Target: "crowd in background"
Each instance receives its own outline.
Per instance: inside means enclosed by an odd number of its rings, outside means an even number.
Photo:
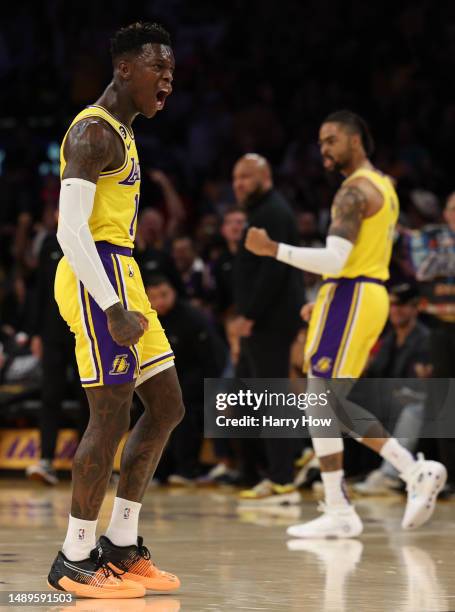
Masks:
[[[230,336],[230,323],[235,315],[231,269],[247,218],[236,202],[231,183],[232,166],[240,156],[252,150],[265,156],[272,164],[276,186],[295,210],[300,245],[321,245],[328,225],[331,199],[340,181],[324,175],[317,144],[318,128],[326,114],[344,107],[359,112],[369,123],[376,142],[375,165],[395,179],[402,209],[393,253],[391,286],[406,283],[416,290],[421,302],[421,318],[430,328],[434,317],[453,323],[445,301],[434,306],[425,289],[434,277],[419,273],[419,253],[437,242],[438,225],[445,225],[442,251],[452,258],[455,201],[442,216],[447,197],[455,187],[452,177],[452,142],[455,129],[455,100],[446,79],[455,69],[455,6],[426,1],[391,4],[387,10],[375,3],[322,0],[274,2],[244,2],[164,1],[78,3],[78,10],[70,13],[69,5],[56,0],[5,7],[0,34],[0,75],[2,91],[0,130],[0,381],[37,380],[41,377],[42,340],[50,310],[52,269],[58,249],[55,236],[59,192],[58,145],[74,115],[85,105],[96,100],[110,79],[109,36],[117,27],[138,19],[162,21],[171,31],[177,66],[173,93],[164,110],[153,122],[138,118],[134,125],[143,175],[135,254],[140,264],[148,291],[160,305],[162,318],[170,317],[176,299],[195,327],[194,343],[208,343],[217,359],[198,362],[194,376],[229,373],[236,360],[236,343]],[[308,302],[314,297],[320,279],[302,272]],[[455,268],[448,267],[440,274],[455,281]],[[299,371],[298,349],[292,371]],[[200,388],[193,398],[200,403]],[[431,368],[419,373],[431,376]]]

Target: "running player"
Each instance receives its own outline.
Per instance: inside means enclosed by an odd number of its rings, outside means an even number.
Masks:
[[[172,91],[174,60],[168,33],[158,24],[136,23],[118,31],[112,39],[113,79],[99,99],[76,116],[64,137],[61,148],[61,183],[58,236],[64,255],[56,272],[55,295],[61,314],[75,335],[79,374],[90,404],[90,420],[73,461],[73,485],[71,511],[66,539],[50,570],[48,584],[57,589],[93,598],[126,598],[143,596],[146,589],[169,591],[179,587],[178,577],[159,570],[150,559],[150,554],[137,530],[142,498],[171,431],[181,419],[184,411],[172,351],[157,317],[146,296],[138,266],[132,256],[136,228],[141,174],[135,140],[131,125],[138,114],[151,118],[163,108],[167,97]],[[109,526],[97,543],[95,533],[99,510],[104,498],[119,442],[129,427],[131,404],[135,391],[144,405],[144,412],[130,433],[122,453],[119,483]]]
[[[369,353],[379,336],[388,318],[389,301],[384,283],[388,278],[394,231],[399,212],[399,203],[392,181],[376,169],[368,159],[373,150],[373,143],[366,122],[351,111],[339,111],[328,116],[320,128],[319,141],[324,167],[330,171],[339,171],[346,177],[333,202],[331,222],[325,248],[301,248],[273,242],[263,229],[249,228],[246,245],[254,254],[276,257],[280,261],[325,277],[312,311],[305,349],[305,360],[309,377],[309,388],[319,389],[323,378],[358,378],[364,369]],[[408,499],[402,525],[406,529],[415,528],[427,521],[434,511],[436,499],[446,480],[446,468],[438,462],[415,459],[412,454],[391,437],[371,414],[349,401],[344,396],[343,409],[350,418],[367,424],[361,436],[339,422],[341,428],[378,453],[396,468],[407,485]],[[314,449],[319,459],[325,493],[324,514],[320,517],[307,523],[290,527],[287,534],[296,537],[355,537],[363,531],[362,523],[347,497],[343,481],[343,444],[340,428],[337,424],[336,437],[322,438],[311,432]]]

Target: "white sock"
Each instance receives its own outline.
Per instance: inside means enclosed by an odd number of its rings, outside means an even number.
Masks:
[[[80,561],[90,556],[90,551],[96,547],[96,532],[97,520],[92,521],[75,518],[70,513],[68,528],[65,540],[61,550],[70,561]]]
[[[108,539],[114,544],[118,546],[125,546],[137,544],[138,532],[138,525],[139,515],[142,504],[137,502],[127,500],[119,497],[115,497],[111,519],[105,534]]]
[[[380,455],[394,467],[397,469],[400,474],[406,472],[416,461],[411,452],[409,451],[400,444],[396,438],[389,438],[380,451]]]
[[[324,485],[325,501],[328,506],[337,505],[350,505],[345,488],[344,479],[344,470],[336,470],[338,471],[325,472],[321,472],[321,477]]]

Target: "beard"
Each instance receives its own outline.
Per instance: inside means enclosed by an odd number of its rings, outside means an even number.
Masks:
[[[243,203],[246,208],[251,208],[261,200],[263,195],[265,191],[262,185],[258,184],[255,189],[255,190],[249,193],[245,198]]]

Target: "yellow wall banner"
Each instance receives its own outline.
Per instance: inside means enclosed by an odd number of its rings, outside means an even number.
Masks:
[[[25,469],[26,467],[35,463],[40,459],[40,438],[38,429],[0,429],[0,469]],[[56,451],[54,463],[55,469],[71,470],[72,459],[77,448],[78,440],[76,430],[70,429],[61,429],[58,434]],[[120,458],[123,447],[127,437],[126,433],[119,446],[114,462],[114,469],[118,471],[120,466]]]

